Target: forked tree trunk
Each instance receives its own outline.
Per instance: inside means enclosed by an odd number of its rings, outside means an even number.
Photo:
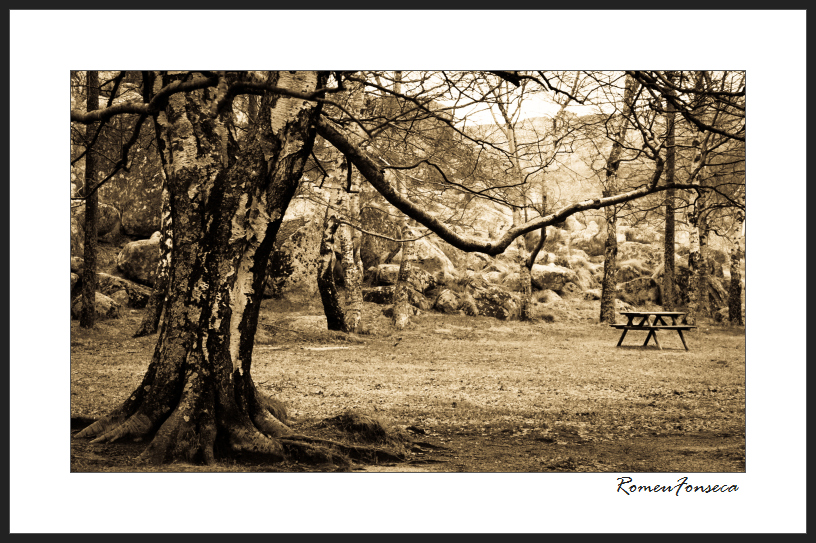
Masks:
[[[275,460],[283,457],[284,445],[278,438],[290,434],[282,405],[258,392],[251,376],[253,345],[267,264],[280,225],[314,141],[314,124],[320,106],[305,100],[266,94],[260,100],[257,125],[253,127],[242,148],[238,148],[222,116],[211,116],[220,91],[198,90],[172,95],[155,119],[162,164],[165,170],[173,225],[172,269],[163,319],[155,353],[141,384],[117,409],[79,433],[77,437],[96,437],[95,442],[108,442],[128,436],[141,438],[157,432],[140,459],[156,462],[174,461],[213,462],[218,451],[251,451]],[[274,85],[307,94],[326,84],[326,75],[313,72],[273,72],[268,79]],[[157,90],[161,84],[174,76],[157,76]]]
[[[85,236],[84,245],[84,265],[82,277],[82,307],[80,315],[80,326],[84,328],[93,328],[95,323],[95,296],[97,284],[96,267],[98,213],[98,191],[92,191],[96,182],[96,174],[97,166],[96,153],[89,148],[85,155],[85,170],[83,194],[86,194],[84,225]],[[98,71],[87,71],[87,111],[92,111],[98,109],[99,92]],[[97,129],[98,123],[92,123],[86,126],[86,141],[90,142]]]
[[[133,337],[143,337],[157,332],[166,299],[167,289],[169,284],[172,248],[172,221],[170,209],[169,193],[164,187],[162,197],[160,253],[155,284],[147,303],[141,325]]]
[[[742,245],[743,239],[741,233],[744,220],[744,214],[740,211],[737,221],[735,238],[732,246],[730,268],[729,307],[729,319],[732,325],[745,325],[742,310],[742,277],[741,272],[742,260],[744,253]]]

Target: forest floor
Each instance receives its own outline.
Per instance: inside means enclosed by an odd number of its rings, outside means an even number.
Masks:
[[[620,332],[597,322],[599,301],[563,300],[553,311],[557,321],[528,323],[427,312],[413,318],[407,329],[395,333],[383,311],[386,306],[364,303],[363,319],[368,333],[352,336],[327,331],[321,306],[296,307],[276,300],[263,301],[252,367],[257,388],[285,402],[297,432],[329,438],[324,420],[350,411],[374,417],[399,435],[410,436],[405,461],[345,466],[342,471],[449,472],[745,472],[745,329],[703,324],[685,335],[690,351],[685,351],[676,333],[661,333],[661,349],[640,347],[644,338],[627,336],[623,347],[615,347]],[[113,409],[139,384],[153,353],[156,337],[132,338],[144,311],[125,309],[121,319],[104,321],[88,332],[71,321],[71,434]],[[293,461],[273,465],[243,460],[223,461],[212,467],[181,464],[156,467],[137,464],[136,459],[146,443],[95,444],[71,437],[71,472],[193,472],[336,471],[337,466],[310,466]]]

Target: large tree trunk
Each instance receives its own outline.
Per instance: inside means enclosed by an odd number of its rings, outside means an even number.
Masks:
[[[663,309],[671,312],[676,306],[675,238],[675,189],[668,189],[665,195],[665,219],[664,242],[664,266],[661,298]],[[666,144],[667,148],[666,161],[666,183],[670,185],[675,182],[675,160],[676,156],[675,137],[675,113],[673,104],[668,101],[666,114],[667,130]],[[667,74],[670,79],[671,75]]]
[[[742,310],[742,277],[741,272],[742,260],[744,252],[742,246],[742,230],[744,219],[743,213],[739,211],[736,227],[735,237],[731,251],[730,274],[729,303],[729,319],[732,325],[744,325],[744,320]]]
[[[166,173],[173,227],[172,265],[164,317],[155,353],[141,384],[117,409],[79,433],[77,437],[96,437],[96,442],[108,442],[128,436],[141,438],[157,432],[140,458],[154,462],[187,461],[211,463],[220,451],[251,451],[274,459],[284,457],[284,445],[276,437],[290,435],[283,406],[257,392],[251,376],[252,351],[267,264],[284,213],[293,195],[314,141],[314,123],[320,107],[313,102],[265,93],[260,102],[258,126],[252,128],[243,147],[239,149],[222,116],[212,117],[213,105],[220,96],[217,91],[197,90],[173,95],[155,118],[161,159]],[[279,72],[268,75],[271,84],[306,94],[324,85],[327,77],[314,72]],[[157,76],[157,89],[170,78],[174,76]]]
[[[615,305],[617,282],[617,213],[616,206],[605,207],[607,235],[605,246],[605,256],[600,309],[600,322],[614,324],[616,320]],[[637,83],[627,74],[623,102],[623,113],[618,122],[615,137],[605,169],[605,176],[603,196],[607,197],[617,193],[617,186],[618,174],[622,151],[628,127],[628,118],[631,113]]]
[[[85,157],[85,170],[83,194],[86,194],[84,228],[85,233],[84,248],[84,266],[82,280],[82,308],[80,316],[80,326],[84,328],[93,328],[95,321],[95,297],[97,282],[96,274],[98,191],[94,190],[97,166],[96,153],[91,149],[87,149]],[[87,71],[87,111],[98,110],[99,92],[98,71]],[[89,144],[97,129],[98,123],[92,123],[86,126],[86,140]]]
[[[172,221],[169,196],[166,188],[163,188],[162,207],[160,253],[155,284],[147,303],[145,314],[138,330],[134,333],[134,337],[141,337],[156,333],[162,316],[169,282],[172,250]]]

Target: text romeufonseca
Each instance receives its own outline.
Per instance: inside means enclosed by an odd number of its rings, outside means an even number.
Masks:
[[[734,492],[738,491],[738,485],[692,485],[687,483],[688,477],[682,477],[677,480],[678,485],[642,485],[632,484],[632,477],[617,477],[619,482],[617,488],[618,493],[622,492],[627,495],[634,493],[647,492],[662,492],[675,493],[678,497],[682,491],[691,492],[709,493],[716,492]]]

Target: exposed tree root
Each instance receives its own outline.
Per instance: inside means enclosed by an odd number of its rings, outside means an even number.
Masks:
[[[127,418],[117,413],[113,414],[98,420],[75,435],[76,438],[94,438],[91,443],[110,443],[128,436],[137,440],[142,438],[152,430],[153,426],[151,421],[146,415],[139,413]]]

